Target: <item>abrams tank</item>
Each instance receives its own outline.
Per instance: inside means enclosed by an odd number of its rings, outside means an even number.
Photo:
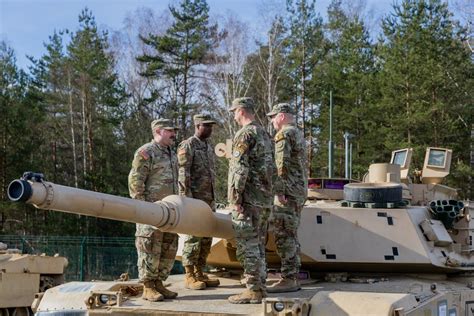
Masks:
[[[458,201],[456,191],[439,183],[449,172],[451,151],[443,148],[428,148],[423,169],[413,181],[408,173],[411,155],[410,148],[393,152],[391,163],[371,165],[362,183],[344,183],[343,191],[330,181],[332,187],[314,187],[309,190],[333,190],[330,200],[312,199],[307,201],[301,215],[301,223],[298,233],[301,249],[302,269],[300,275],[303,290],[298,292],[269,295],[261,305],[234,305],[227,302],[227,297],[241,291],[239,278],[233,278],[229,272],[241,268],[236,258],[229,210],[219,210],[214,214],[203,201],[177,196],[170,196],[155,203],[150,203],[62,186],[32,176],[11,182],[8,193],[11,200],[30,203],[39,208],[152,225],[163,231],[215,237],[208,264],[228,271],[217,275],[221,277],[221,287],[197,291],[184,289],[182,275],[169,277],[170,287],[180,295],[174,300],[151,303],[140,299],[141,285],[135,281],[95,282],[72,282],[49,289],[37,304],[37,315],[100,315],[109,314],[132,315],[332,315],[447,315],[473,315],[474,308],[472,238],[474,227],[470,220],[474,210],[469,204]],[[270,227],[266,246],[268,267],[278,269],[279,262]],[[266,283],[271,284],[278,276],[278,272],[270,270]]]
[[[7,245],[0,242],[0,315],[4,316],[11,315],[33,315],[31,307],[35,297],[39,297],[47,290],[64,282],[64,270],[68,263],[66,258],[55,255],[54,257],[43,255],[39,255],[21,254],[20,250],[16,249],[8,249]]]

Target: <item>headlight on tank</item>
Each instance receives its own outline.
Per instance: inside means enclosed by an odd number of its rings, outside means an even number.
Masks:
[[[101,294],[99,297],[99,299],[100,303],[105,304],[107,304],[109,301],[109,295],[105,294]]]
[[[263,299],[263,315],[268,316],[272,316],[277,315],[279,316],[290,315],[307,316],[309,313],[309,307],[310,307],[308,299],[296,298],[284,298],[281,297],[277,298],[267,298]]]
[[[280,312],[284,310],[285,308],[285,303],[281,302],[276,302],[274,303],[273,304],[273,309],[278,312]]]

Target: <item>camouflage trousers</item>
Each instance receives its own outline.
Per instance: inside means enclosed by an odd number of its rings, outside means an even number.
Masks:
[[[148,234],[142,234],[145,236],[136,236],[135,244],[137,249],[138,258],[137,263],[139,275],[139,280],[142,282],[159,279],[163,281],[167,279],[173,267],[178,246],[178,235],[175,233],[168,233],[155,229],[151,232],[147,228]],[[139,226],[150,226],[137,224],[137,235],[140,231]],[[142,228],[141,231],[145,231]]]
[[[235,232],[236,240],[236,254],[237,258],[244,270],[244,277],[247,289],[256,290],[265,289],[266,275],[266,268],[265,247],[268,224],[268,220],[270,213],[270,209],[254,206],[244,204],[242,214],[232,210],[232,218],[233,228]]]
[[[182,262],[183,266],[194,266],[205,267],[207,258],[210,252],[211,247],[212,243],[212,237],[199,237],[187,235],[184,242],[184,246],[182,256]]]
[[[272,220],[274,229],[275,241],[277,253],[281,259],[281,273],[283,278],[297,278],[301,264],[300,255],[300,245],[298,239],[297,232],[300,222],[301,212],[303,204],[289,199],[286,204],[282,204],[276,201],[273,209]]]

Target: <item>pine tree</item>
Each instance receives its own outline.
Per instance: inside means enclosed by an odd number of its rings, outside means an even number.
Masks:
[[[304,131],[306,128],[306,124],[307,100],[308,96],[307,85],[311,77],[311,71],[322,56],[322,48],[324,44],[324,38],[322,26],[322,18],[316,13],[315,6],[315,0],[287,0],[287,10],[289,14],[289,28],[290,32],[289,37],[289,75],[293,82],[290,85],[294,88],[291,102],[300,105],[302,126]]]
[[[382,99],[379,105],[379,112],[381,116],[380,129],[380,139],[387,150],[403,147],[414,147],[416,157],[423,157],[426,146],[436,146],[452,148],[454,152],[453,162],[458,163],[460,167],[468,165],[471,126],[473,121],[473,78],[474,68],[469,49],[464,44],[465,32],[454,19],[446,3],[436,0],[411,1],[407,0],[394,7],[394,13],[383,20],[383,28],[384,36],[380,44],[380,61],[382,68],[379,79],[382,85]],[[423,160],[414,161],[415,167],[420,168]]]
[[[327,51],[322,61],[314,69],[311,84],[312,90],[321,92],[316,102],[321,104],[319,117],[313,122],[317,131],[317,158],[314,162],[315,168],[322,175],[326,175],[328,131],[329,109],[329,92],[333,91],[334,116],[333,135],[336,145],[335,156],[335,173],[340,176],[344,176],[344,146],[343,133],[348,132],[353,136],[352,141],[354,145],[353,164],[353,173],[355,177],[361,177],[376,154],[373,142],[372,108],[378,92],[374,80],[375,72],[373,46],[370,41],[369,34],[364,24],[357,15],[350,16],[344,11],[340,0],[333,0],[328,9],[328,21],[325,27],[327,31]]]
[[[31,80],[26,73],[17,67],[14,51],[2,40],[0,46],[0,170],[0,184],[1,190],[0,215],[2,231],[6,231],[8,226],[10,232],[23,234],[34,229],[35,212],[29,206],[13,204],[9,202],[2,203],[7,200],[7,187],[10,181],[21,176],[25,170],[43,170],[45,159],[39,154],[38,148],[41,144],[41,128],[45,118],[45,111],[41,104],[39,96],[30,91]],[[4,225],[8,221],[9,225]]]
[[[279,102],[289,102],[294,91],[288,84],[288,46],[289,44],[288,31],[282,18],[278,16],[274,18],[271,28],[267,33],[266,42],[260,43],[256,52],[248,56],[244,69],[245,77],[248,87],[247,95],[253,98],[257,106],[256,115],[258,121],[269,130],[273,128],[265,113],[271,112],[272,106]]]
[[[119,141],[117,129],[120,125],[121,106],[124,101],[125,95],[116,75],[113,70],[114,60],[108,53],[107,32],[100,32],[97,27],[95,19],[89,9],[84,9],[79,17],[80,29],[71,35],[71,41],[67,47],[68,59],[71,69],[72,90],[75,106],[73,111],[81,120],[79,128],[82,133],[79,137],[82,141],[82,164],[84,185],[88,188],[110,192],[126,192],[126,185],[124,180],[120,181],[121,186],[117,188],[116,175],[116,168],[120,166],[124,169],[123,160],[115,154]]]
[[[195,83],[199,65],[205,64],[210,48],[214,45],[213,41],[216,37],[217,25],[209,25],[209,7],[205,0],[182,0],[178,7],[170,6],[169,8],[174,20],[172,25],[162,37],[152,34],[140,37],[143,42],[155,51],[155,54],[145,54],[136,58],[146,64],[146,71],[141,74],[147,77],[167,80],[168,87],[163,91],[153,91],[150,101],[155,102],[161,94],[168,93],[166,115],[173,115],[177,121],[182,133],[186,133],[189,124]]]

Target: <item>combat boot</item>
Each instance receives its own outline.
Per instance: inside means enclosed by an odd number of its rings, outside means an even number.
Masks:
[[[195,274],[194,274],[197,280],[205,283],[206,285],[206,287],[216,287],[221,284],[220,283],[219,279],[215,278],[209,278],[203,271],[202,267],[198,266],[195,266]]]
[[[267,291],[270,293],[295,292],[301,289],[298,279],[287,278],[282,278],[277,282],[267,287]]]
[[[205,289],[206,287],[206,283],[197,279],[194,273],[194,266],[190,265],[192,266],[185,266],[185,272],[186,270],[185,279],[185,288],[191,289],[194,290],[198,290]]]
[[[162,301],[165,297],[155,289],[154,281],[145,281],[144,284],[142,299],[154,302],[158,301]]]
[[[177,297],[178,295],[178,293],[168,290],[163,284],[161,280],[155,280],[155,289],[164,296],[165,299],[173,299]]]
[[[229,297],[228,300],[230,303],[237,304],[258,304],[262,302],[262,300],[263,294],[261,290],[253,290],[247,289],[242,292],[242,293],[235,295]]]

